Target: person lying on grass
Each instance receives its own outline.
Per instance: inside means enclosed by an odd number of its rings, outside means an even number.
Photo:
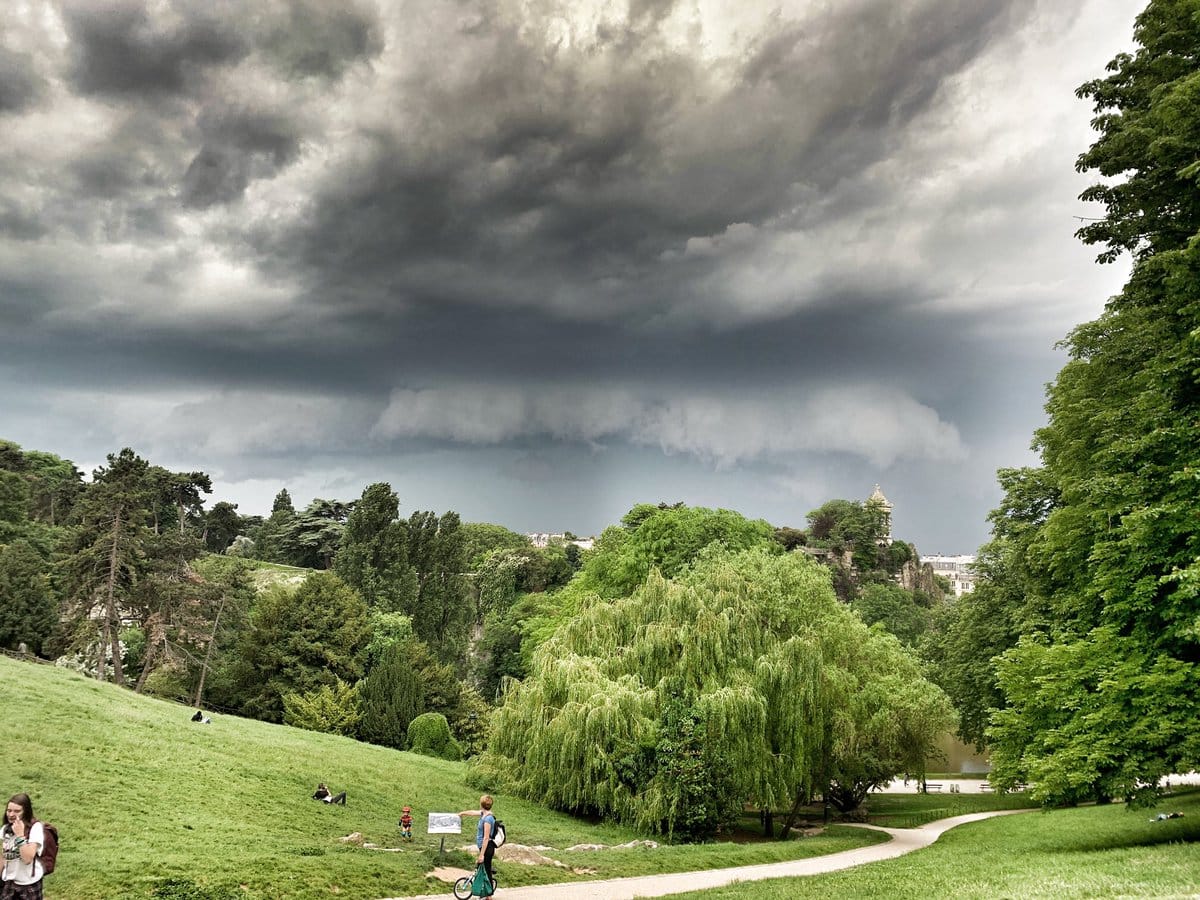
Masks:
[[[317,788],[313,795],[313,799],[321,801],[328,804],[333,804],[346,805],[347,794],[344,790],[336,795],[332,795],[324,782],[318,784]]]

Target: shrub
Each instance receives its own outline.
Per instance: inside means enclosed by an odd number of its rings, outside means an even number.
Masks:
[[[425,755],[455,761],[463,759],[462,748],[451,734],[448,722],[445,716],[439,713],[425,713],[413,719],[408,728],[408,740],[411,751]]]
[[[285,709],[284,720],[286,724],[315,731],[350,736],[356,735],[361,715],[357,686],[345,683],[339,679],[334,687],[323,685],[317,689],[302,694],[293,692],[284,695],[283,700]]]

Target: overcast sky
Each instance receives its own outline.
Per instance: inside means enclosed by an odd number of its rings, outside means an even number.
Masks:
[[[1074,172],[1075,157],[1091,143],[1090,108],[1073,91],[1131,43],[1140,0],[422,0],[272,0],[248,4],[235,0],[13,0],[0,23],[0,437],[70,458],[87,472],[125,445],[166,468],[208,471],[218,498],[262,514],[283,486],[301,507],[315,496],[353,500],[369,482],[390,481],[407,513],[427,508],[526,530],[597,533],[637,502],[686,501],[795,526],[828,498],[865,499],[877,482],[895,505],[895,532],[925,553],[972,553],[987,537],[998,467],[1031,464],[1031,434],[1043,421],[1044,387],[1065,361],[1054,345],[1122,286],[1128,264],[1101,266],[1073,236],[1080,218],[1102,214],[1076,197],[1094,178]]]

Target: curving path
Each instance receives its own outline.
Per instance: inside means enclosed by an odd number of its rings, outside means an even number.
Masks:
[[[776,863],[694,872],[641,876],[595,881],[507,888],[502,885],[496,896],[500,900],[634,900],[638,898],[664,896],[729,885],[738,882],[819,874],[900,856],[933,844],[945,831],[960,825],[996,816],[1026,812],[1030,810],[1003,810],[970,814],[940,820],[912,829],[896,829],[865,825],[856,826],[887,832],[893,839],[888,842],[813,858]],[[452,895],[449,884],[443,893],[388,900],[444,900]]]

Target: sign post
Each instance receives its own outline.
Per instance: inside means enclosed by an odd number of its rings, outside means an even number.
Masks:
[[[439,861],[444,854],[446,834],[461,834],[461,818],[458,814],[450,813],[436,813],[430,812],[428,816],[427,834],[441,834],[441,841],[439,851]]]

